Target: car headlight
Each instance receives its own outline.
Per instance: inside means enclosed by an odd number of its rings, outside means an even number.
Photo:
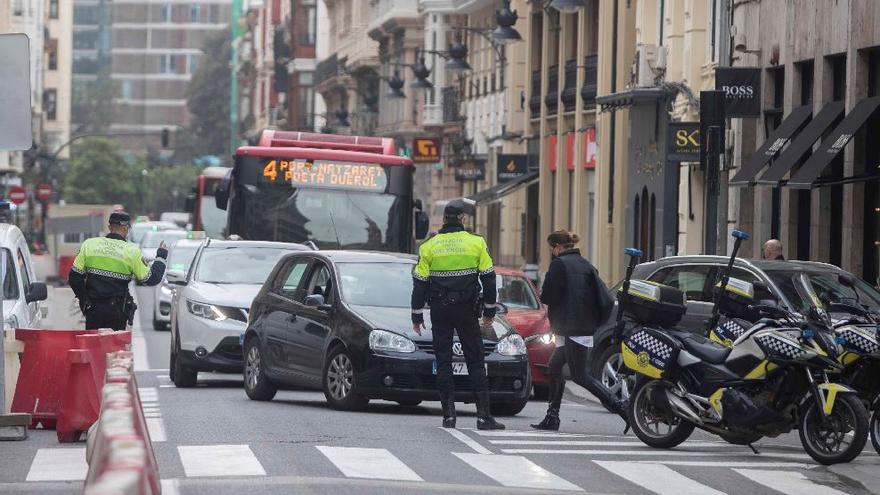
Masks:
[[[518,356],[526,354],[526,346],[522,337],[516,333],[512,333],[499,341],[495,349],[496,352],[502,355],[509,356]]]
[[[201,303],[189,300],[185,302],[190,313],[196,316],[217,321],[223,321],[229,318],[217,307],[213,305]]]
[[[412,340],[399,334],[383,330],[371,330],[369,337],[369,345],[371,350],[378,351],[388,351],[410,353],[415,352],[416,347]]]

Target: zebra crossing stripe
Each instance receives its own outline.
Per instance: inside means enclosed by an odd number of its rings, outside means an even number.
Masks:
[[[201,446],[178,446],[178,453],[185,472],[188,477],[239,476],[265,476],[266,472],[248,445],[203,445]]]
[[[525,488],[551,490],[583,491],[581,488],[546,470],[522,456],[475,454],[477,453],[453,453],[461,460],[506,487],[515,488]]]
[[[372,448],[360,448],[317,446],[318,450],[326,457],[347,477],[356,478],[408,481],[424,481],[420,476],[399,459],[386,449]]]
[[[789,495],[845,495],[845,492],[840,491],[828,486],[815,483],[811,481],[800,472],[792,471],[779,471],[748,469],[734,469],[735,472],[757,483],[779,492]]]
[[[88,471],[85,455],[86,448],[47,448],[38,450],[32,462],[26,478],[27,482],[44,481],[80,481],[85,479]]]
[[[608,471],[628,481],[659,495],[725,495],[724,493],[691,479],[664,465],[658,464],[647,464],[623,462],[595,461],[593,462]]]

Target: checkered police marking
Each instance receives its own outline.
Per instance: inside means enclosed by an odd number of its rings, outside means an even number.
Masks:
[[[642,330],[636,332],[628,337],[625,344],[638,355],[639,363],[642,367],[650,364],[660,369],[665,369],[671,360],[673,352],[673,347],[648,332]]]
[[[838,330],[838,334],[844,337],[847,348],[861,354],[880,354],[880,344],[877,339],[875,328],[872,336],[870,329],[848,326]]]
[[[793,359],[797,359],[806,354],[806,351],[794,344],[788,341],[773,335],[763,335],[765,336],[760,336],[755,339],[761,346],[783,356]]]

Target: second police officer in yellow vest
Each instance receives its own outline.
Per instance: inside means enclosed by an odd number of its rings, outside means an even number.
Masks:
[[[479,319],[482,313],[483,326],[491,326],[496,312],[496,277],[493,264],[484,239],[465,230],[462,221],[466,205],[461,199],[449,202],[444,211],[444,224],[439,233],[422,244],[419,250],[419,260],[413,272],[414,284],[411,303],[413,328],[419,335],[424,327],[423,311],[427,303],[430,308],[431,328],[437,365],[437,383],[440,395],[444,427],[454,428],[456,423],[455,398],[452,363],[454,332],[458,334],[476,399],[478,429],[505,429],[490,414],[489,393],[484,360],[484,351]],[[480,302],[482,284],[482,305]]]

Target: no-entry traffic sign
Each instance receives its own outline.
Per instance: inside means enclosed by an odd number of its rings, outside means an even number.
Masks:
[[[47,201],[51,196],[53,191],[51,184],[40,184],[37,189],[37,198],[41,201]]]
[[[12,202],[17,205],[24,203],[27,199],[27,194],[26,190],[22,187],[18,186],[14,186],[9,188],[7,195],[8,199]]]

